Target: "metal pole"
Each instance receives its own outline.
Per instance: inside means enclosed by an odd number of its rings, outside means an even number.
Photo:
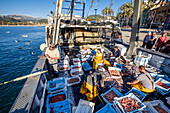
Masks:
[[[51,43],[56,44],[58,41],[58,39],[60,27],[60,18],[62,7],[63,0],[58,0],[56,6],[56,18],[55,22],[54,29],[53,42]]]
[[[83,3],[83,6],[82,17],[84,20],[85,8],[85,3]]]
[[[97,13],[97,9],[95,9],[95,24],[97,20],[96,19]]]
[[[57,21],[58,17],[57,19],[58,12],[58,10],[59,6],[58,8],[59,4],[59,0],[56,2],[56,18],[54,14],[53,16],[55,17],[53,18],[57,20],[53,21],[55,22],[54,26],[53,37],[52,43],[55,44],[55,41],[57,29],[56,30],[57,25]]]
[[[136,55],[136,46],[135,48],[136,44],[135,44],[139,37],[139,33],[140,21],[140,15],[141,11],[139,10],[141,10],[142,0],[135,0],[134,3],[134,7],[133,11],[134,9],[133,17],[132,28],[131,32],[130,45],[128,49],[127,54],[126,56],[130,58],[133,56],[131,55]]]

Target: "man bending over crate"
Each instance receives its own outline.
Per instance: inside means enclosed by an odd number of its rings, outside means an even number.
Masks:
[[[150,93],[155,91],[155,85],[154,81],[149,73],[146,71],[144,66],[139,66],[139,70],[141,74],[136,78],[137,79],[131,82],[127,82],[128,85],[131,85],[131,87],[134,87],[139,90],[146,93]]]

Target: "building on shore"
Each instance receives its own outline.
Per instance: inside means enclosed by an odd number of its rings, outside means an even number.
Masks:
[[[154,8],[150,10],[148,16],[147,21],[146,25],[147,23],[147,27],[152,28],[156,28],[160,25],[164,26],[163,27],[165,26],[165,29],[170,29],[170,0],[168,3],[164,4],[163,5],[158,7],[154,7]]]

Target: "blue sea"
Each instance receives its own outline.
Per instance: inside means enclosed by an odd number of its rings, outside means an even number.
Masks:
[[[32,70],[34,66],[38,59],[38,55],[42,54],[41,53],[41,51],[39,48],[42,43],[45,43],[44,38],[45,40],[45,27],[0,27],[0,83],[3,82],[19,77],[29,74]],[[22,81],[14,82],[0,86],[0,113],[4,113],[9,112],[9,111],[20,91],[24,84],[26,80],[20,80]],[[33,54],[29,53],[33,51]]]

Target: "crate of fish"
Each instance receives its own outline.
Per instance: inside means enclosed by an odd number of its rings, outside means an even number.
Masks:
[[[57,78],[53,81],[48,81],[47,86],[47,90],[50,91],[62,89],[65,87],[66,83],[65,82],[65,78],[63,77],[59,77],[61,78]]]
[[[118,98],[116,97],[114,98],[116,103],[117,103],[118,107],[122,110],[120,111],[123,111],[123,113],[131,113],[136,112],[142,110],[146,107],[133,93],[129,93],[128,95]]]
[[[116,113],[116,112],[112,106],[110,105],[112,104],[107,103],[109,104],[107,104],[102,108],[95,113]]]
[[[88,64],[90,63],[86,62],[82,64],[82,66],[84,70],[84,71],[88,71],[92,70],[92,67]]]
[[[170,87],[170,82],[161,78],[160,78],[155,82],[156,88],[162,89],[164,91],[169,91]]]
[[[66,101],[62,101],[55,104],[51,104],[47,106],[47,108],[46,113],[71,113],[71,109],[70,104],[68,99],[64,100]]]
[[[87,58],[82,58],[80,59],[81,63],[85,63],[87,60]]]
[[[80,99],[79,102],[79,103],[75,112],[76,113],[93,113],[95,104],[91,102],[84,100]]]
[[[116,79],[121,78],[120,71],[121,70],[115,67],[108,67],[108,70],[110,74],[111,78],[118,78]]]
[[[116,66],[116,67],[121,69],[122,70],[123,65],[119,63],[115,62],[114,61],[114,66]]]
[[[160,100],[155,100],[153,101],[149,101],[148,104],[149,102],[148,106],[147,106],[150,111],[154,113],[170,113],[170,109],[166,107],[162,101]]]
[[[48,95],[47,98],[46,105],[48,108],[48,105],[52,105],[59,102],[63,101],[67,99],[67,96],[66,91],[62,91],[64,92],[55,93],[57,94]]]
[[[63,72],[64,71],[70,70],[70,68],[69,64],[58,63],[60,64],[58,64],[59,70],[59,71]]]
[[[74,69],[70,71],[71,76],[75,77],[73,76],[79,76],[84,74],[83,70],[80,68],[76,69]]]
[[[66,82],[67,86],[70,86],[80,83],[81,79],[80,77],[68,77],[70,78],[66,78]]]
[[[73,64],[80,64],[81,62],[79,58],[73,58]]]
[[[92,57],[91,55],[86,55],[87,61],[90,61]]]
[[[146,94],[139,90],[134,87],[131,89],[131,90],[124,94],[127,95],[130,93],[132,93],[138,98],[142,101],[143,101],[143,100],[146,96]]]
[[[167,75],[164,75],[156,73],[150,73],[152,77],[154,80],[155,81],[156,81],[160,78],[164,79],[165,80],[170,81],[170,80]]]
[[[101,96],[106,103],[113,103],[115,97],[121,97],[124,95],[121,93],[116,89],[112,87],[112,88],[103,94],[101,94]]]
[[[82,69],[82,65],[80,64],[73,64],[75,65],[71,65],[71,70],[78,69]]]

